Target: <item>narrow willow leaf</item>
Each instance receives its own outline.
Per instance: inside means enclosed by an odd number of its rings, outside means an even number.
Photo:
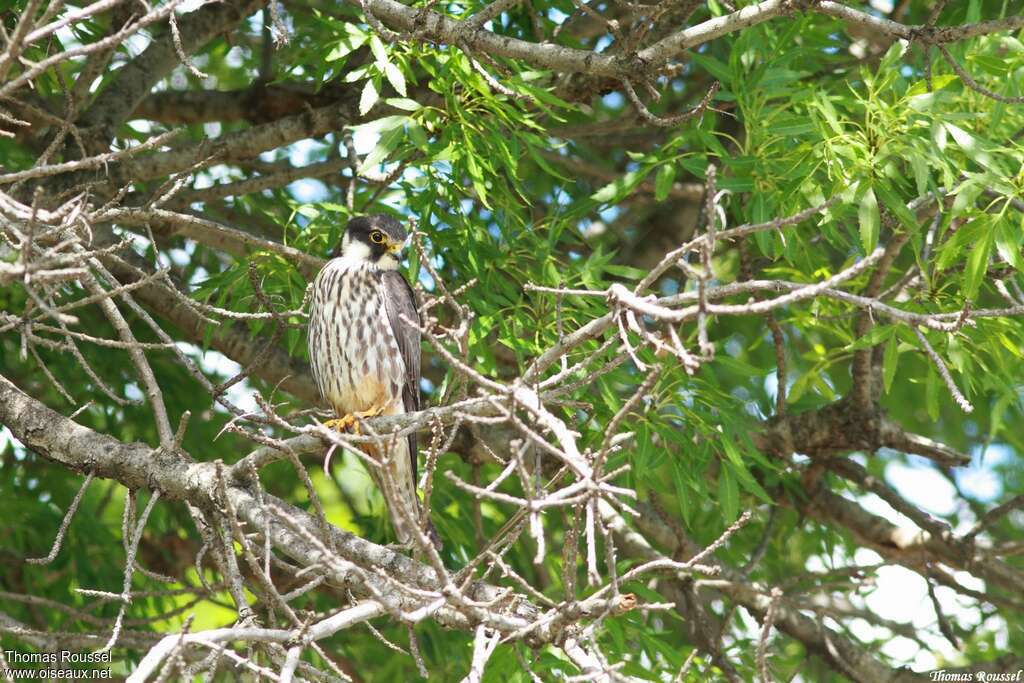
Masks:
[[[591,199],[603,203],[613,203],[620,200],[632,191],[643,179],[649,171],[649,169],[641,171],[632,171],[603,187],[591,196]]]
[[[999,256],[1020,273],[1024,273],[1024,259],[1021,255],[1022,230],[1024,230],[1024,217],[1019,228],[1012,225],[1005,219],[999,221],[995,227],[996,233],[995,238]]]
[[[666,200],[672,187],[676,174],[676,170],[673,163],[667,163],[659,167],[656,177],[655,198],[658,202]]]
[[[406,98],[385,98],[385,103],[393,107],[406,111],[417,111],[422,108],[422,105],[414,100]]]
[[[637,281],[641,279],[649,272],[648,270],[629,266],[610,264],[603,269],[608,273],[615,276],[630,280]]]
[[[486,207],[490,208],[485,180],[476,157],[472,154],[468,154],[465,158],[467,165],[468,174],[475,190],[482,204]]]
[[[893,325],[876,325],[864,335],[860,337],[846,347],[849,351],[861,350],[873,347],[889,339],[895,334],[897,327]]]
[[[395,65],[391,63],[386,63],[383,68],[386,78],[399,94],[404,98],[407,94],[406,83],[404,75],[400,69]]]
[[[355,24],[347,23],[345,26],[345,34],[331,50],[325,58],[325,61],[336,61],[341,59],[360,47],[366,42],[368,36],[359,29]]]
[[[841,124],[836,110],[833,104],[827,95],[820,93],[814,101],[814,102],[823,115],[831,130],[835,135],[843,135],[843,128]]]
[[[883,74],[894,67],[900,60],[910,45],[907,41],[894,41],[883,57],[878,67],[878,73]]]
[[[883,381],[885,394],[889,394],[892,383],[896,373],[898,358],[898,338],[894,335],[889,340],[884,351],[883,362]]]
[[[992,229],[988,214],[984,214],[961,226],[945,243],[940,250],[936,263],[937,268],[945,269],[961,258],[969,246],[978,242],[984,233]]]
[[[966,131],[951,123],[945,123],[945,128],[964,153],[972,160],[981,166],[1001,176],[1007,175],[1001,165],[989,150],[990,144],[974,136]]]
[[[402,115],[392,115],[383,117],[367,123],[350,127],[353,132],[361,132],[364,134],[382,134],[400,127],[410,120],[408,116]]]
[[[928,191],[928,183],[929,173],[927,163],[923,155],[914,151],[909,157],[915,178],[916,189],[919,196],[923,196]]]
[[[401,140],[405,137],[404,130],[400,128],[396,128],[382,135],[376,146],[364,159],[359,169],[362,172],[375,167],[386,160],[389,155],[395,150]]]
[[[371,51],[379,68],[383,70],[389,62],[385,47],[380,38],[375,35],[370,36],[369,44]]]
[[[719,473],[719,501],[725,522],[730,523],[738,517],[739,507],[739,494],[737,482],[735,477],[731,471],[732,467],[727,461],[722,461]]]
[[[366,78],[371,74],[371,65],[367,65],[353,70],[346,73],[343,79],[344,82],[349,83],[357,82]]]
[[[373,79],[368,79],[365,84],[360,98],[359,109],[360,115],[365,115],[371,110],[378,100],[379,96],[378,89]]]
[[[870,254],[877,246],[880,228],[880,214],[877,199],[872,188],[868,187],[859,204],[858,214],[861,242],[866,254]]]
[[[878,183],[875,187],[878,196],[882,201],[884,205],[900,222],[907,231],[916,233],[918,226],[917,218],[907,207],[903,200],[888,184],[883,181]]]
[[[958,80],[958,76],[954,74],[933,74],[931,81],[931,92],[936,92],[948,86],[949,84]],[[929,92],[927,82],[923,79],[918,81],[907,90],[907,97],[913,97],[923,95]]]
[[[675,491],[675,497],[678,503],[681,516],[685,519],[689,519],[689,512],[690,508],[687,504],[690,488],[685,480],[684,469],[682,465],[673,459],[671,469]]]
[[[749,493],[760,499],[763,503],[772,504],[773,500],[750,473],[748,468],[745,466],[737,466],[734,473],[736,476],[740,485]]]
[[[993,245],[995,232],[991,227],[981,234],[980,238],[975,244],[969,256],[964,274],[964,281],[963,285],[965,297],[969,299],[975,298],[986,273]]]

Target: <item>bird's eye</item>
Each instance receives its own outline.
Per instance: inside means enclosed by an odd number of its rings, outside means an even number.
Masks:
[[[385,238],[384,234],[380,231],[374,231],[370,233],[370,238],[372,242],[376,244],[380,244],[384,242]]]

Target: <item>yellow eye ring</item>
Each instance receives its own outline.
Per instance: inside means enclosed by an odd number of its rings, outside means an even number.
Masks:
[[[384,234],[380,231],[376,231],[370,232],[370,238],[372,242],[376,244],[380,244],[384,242],[385,238]]]

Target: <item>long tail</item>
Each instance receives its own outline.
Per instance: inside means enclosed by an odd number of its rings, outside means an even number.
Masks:
[[[407,439],[399,439],[385,446],[372,447],[371,456],[378,462],[386,462],[385,466],[380,468],[371,468],[371,475],[382,492],[398,542],[404,545],[412,544],[415,537],[414,531],[421,519],[421,506],[417,495],[410,452]],[[427,532],[436,548],[440,549],[440,539],[432,523],[428,521]]]

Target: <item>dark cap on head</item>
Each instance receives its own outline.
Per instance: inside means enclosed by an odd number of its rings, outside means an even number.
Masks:
[[[362,243],[369,248],[371,261],[377,261],[385,254],[395,252],[396,245],[402,245],[407,238],[408,234],[402,223],[389,215],[381,214],[375,214],[364,216],[358,216],[351,219],[347,225],[341,241],[334,250],[331,256],[338,256],[343,252],[345,245],[354,242]]]
[[[407,232],[401,223],[389,215],[381,214],[354,217],[350,220],[345,231],[355,237],[362,235],[368,236],[375,229],[383,232],[396,242],[404,242],[407,237]],[[368,239],[363,241],[370,243]]]

